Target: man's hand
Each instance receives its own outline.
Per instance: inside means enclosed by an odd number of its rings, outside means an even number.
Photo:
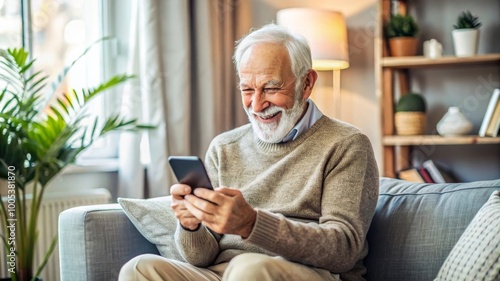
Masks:
[[[172,196],[171,208],[172,208],[174,212],[176,217],[180,222],[183,227],[190,230],[196,230],[201,222],[200,220],[199,220],[190,213],[186,207],[185,204],[184,196],[191,193],[191,189],[190,186],[182,184],[173,184],[170,189],[170,193]]]
[[[189,212],[191,214],[212,230],[218,233],[225,234],[234,234],[239,235],[243,238],[247,238],[250,234],[255,223],[257,213],[245,200],[239,190],[231,189],[223,187],[219,187],[214,191],[204,188],[197,188],[193,193],[197,196],[191,195],[186,195],[184,204]]]

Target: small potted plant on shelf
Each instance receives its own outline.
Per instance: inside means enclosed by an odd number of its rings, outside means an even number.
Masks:
[[[422,95],[415,93],[408,93],[400,98],[396,105],[395,122],[396,130],[398,135],[420,135],[424,133],[426,124],[426,106],[425,101]]]
[[[479,38],[479,28],[482,24],[478,19],[478,17],[474,15],[469,11],[464,11],[458,16],[457,23],[453,27],[452,36],[454,45],[455,53],[456,57],[463,57],[472,56],[477,53]]]
[[[390,52],[391,56],[413,56],[417,54],[418,40],[416,36],[419,30],[418,26],[412,16],[408,15],[402,15],[398,14],[392,16],[385,28],[385,34],[388,39]]]

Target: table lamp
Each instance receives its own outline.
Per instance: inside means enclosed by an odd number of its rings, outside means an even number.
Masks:
[[[345,69],[349,67],[349,62],[346,24],[343,14],[339,12],[308,8],[288,8],[277,11],[277,23],[288,28],[291,31],[300,34],[306,38],[311,49],[313,64],[313,69],[320,71],[333,71],[333,98],[335,109],[335,117],[340,117],[340,70]]]

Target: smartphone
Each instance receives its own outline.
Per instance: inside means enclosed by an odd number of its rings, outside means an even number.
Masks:
[[[213,189],[212,185],[209,178],[203,163],[199,157],[195,156],[170,156],[168,160],[173,171],[179,183],[185,184],[190,186],[193,190],[196,188],[201,187],[211,189]]]

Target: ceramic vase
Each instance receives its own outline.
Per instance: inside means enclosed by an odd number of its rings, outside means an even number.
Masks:
[[[450,107],[447,112],[437,124],[437,130],[440,135],[445,136],[456,136],[465,135],[469,133],[472,129],[473,125],[461,111],[459,107]]]

